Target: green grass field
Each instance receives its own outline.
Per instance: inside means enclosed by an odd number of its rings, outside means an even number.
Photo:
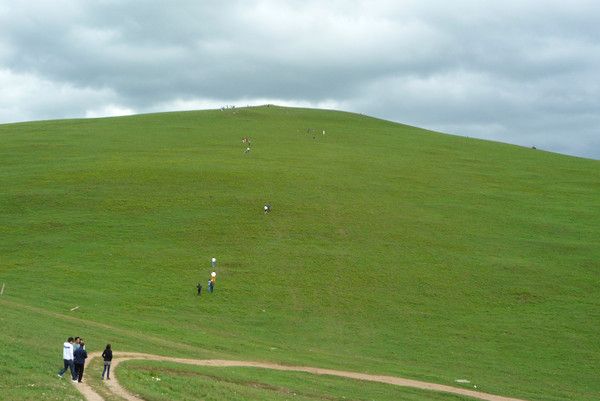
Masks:
[[[62,362],[61,343],[70,335],[84,336],[91,351],[101,350],[108,341],[115,349],[193,358],[213,357],[258,360],[394,375],[452,385],[457,378],[467,378],[482,391],[540,401],[600,400],[600,162],[509,145],[441,134],[350,113],[269,106],[217,111],[182,112],[99,119],[50,121],[0,125],[0,285],[6,284],[0,300],[0,398],[13,400],[82,399],[74,388],[55,376]],[[187,371],[199,385],[214,388],[219,381],[244,382],[245,373],[172,366]],[[303,380],[273,372],[254,372],[254,380],[265,380],[270,387],[306,393]],[[312,393],[338,397],[352,382],[313,377]],[[195,284],[207,282],[212,256],[218,259],[216,293],[196,297]],[[393,399],[422,400],[456,398],[394,387]],[[132,389],[143,387],[142,361],[122,367]],[[386,399],[375,386],[351,393],[355,399]],[[180,385],[175,396],[189,400],[190,386]],[[252,151],[245,155],[241,137],[252,136]],[[274,205],[271,215],[261,213],[265,201]],[[148,389],[148,399],[160,399],[160,390]],[[218,399],[232,399],[233,383]]]
[[[137,361],[126,362],[120,375],[120,380],[130,384],[133,391],[146,399],[169,401],[190,399],[191,394],[197,399],[237,401],[242,400],[271,401],[283,401],[292,399],[296,401],[306,401],[330,399],[341,400],[416,401],[425,399],[433,401],[467,401],[471,399],[451,395],[401,388],[385,384],[367,383],[354,380],[328,377],[320,377],[308,374],[275,372],[267,370],[259,370],[244,368],[218,368],[182,367],[175,364]]]

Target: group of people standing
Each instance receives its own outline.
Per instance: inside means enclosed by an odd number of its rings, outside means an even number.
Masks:
[[[213,293],[215,285],[216,281],[216,272],[213,271],[211,274],[207,284],[209,293]],[[199,282],[196,287],[197,289],[197,295],[200,296],[202,292],[202,286]]]
[[[79,337],[69,337],[63,345],[63,360],[64,364],[63,368],[58,372],[58,376],[62,378],[67,370],[70,370],[73,382],[82,382],[85,361],[87,354],[84,341]]]
[[[247,146],[246,147],[244,153],[246,154],[250,152],[251,150],[251,138],[248,136],[244,136],[242,139],[242,143]]]
[[[70,370],[73,383],[74,382],[82,382],[84,372],[85,362],[88,356],[83,339],[79,337],[69,337],[63,345],[63,360],[64,366],[58,373],[59,377],[63,378],[66,371]],[[112,354],[111,345],[108,343],[102,355],[104,362],[104,367],[102,375],[103,380],[106,374],[107,379],[110,379],[110,366],[112,359]]]

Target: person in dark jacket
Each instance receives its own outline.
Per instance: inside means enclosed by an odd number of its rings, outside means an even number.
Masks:
[[[110,379],[110,368],[113,355],[112,356],[111,344],[107,344],[105,349],[102,354],[102,355],[104,362],[104,367],[102,375],[102,380],[104,380],[104,376],[106,372],[106,377],[109,381]]]
[[[85,345],[83,341],[82,341],[79,348],[74,352],[74,363],[78,382],[81,383],[82,381],[84,369],[85,361],[88,355],[85,349]]]

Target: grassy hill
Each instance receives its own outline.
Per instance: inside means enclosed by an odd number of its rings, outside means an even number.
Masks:
[[[54,375],[61,364],[61,344],[69,334],[86,337],[89,350],[101,350],[108,341],[116,349],[188,357],[211,357],[262,360],[403,376],[453,385],[456,378],[467,378],[483,391],[533,400],[600,400],[600,243],[600,162],[507,145],[447,135],[349,113],[267,106],[217,111],[182,112],[99,119],[50,121],[0,125],[0,284],[7,284],[0,301],[0,393],[13,400],[80,398],[75,389]],[[196,297],[195,284],[207,282],[212,256],[218,258],[217,292]],[[121,368],[134,389],[153,367],[137,361]],[[391,399],[429,400],[431,393],[388,388]],[[273,373],[253,372],[259,382],[265,375],[286,388],[302,382]],[[314,397],[338,397],[323,377],[316,380]],[[252,136],[252,151],[245,155],[241,137]],[[365,390],[353,399],[383,399]],[[261,213],[265,201],[274,205],[271,215]],[[172,397],[191,397],[183,387]],[[148,399],[161,399],[159,390]],[[215,382],[203,375],[196,380]],[[457,397],[435,396],[450,401]]]

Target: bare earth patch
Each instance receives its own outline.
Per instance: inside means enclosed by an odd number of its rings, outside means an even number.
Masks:
[[[462,395],[485,401],[526,401],[521,399],[512,398],[444,385],[391,376],[366,374],[362,373],[310,367],[294,366],[289,366],[272,363],[245,361],[238,361],[211,359],[187,359],[140,353],[126,353],[119,353],[119,355],[113,359],[112,366],[113,373],[112,380],[106,382],[111,392],[129,401],[144,401],[143,399],[126,391],[118,382],[116,374],[116,369],[120,362],[135,359],[141,360],[164,361],[200,366],[231,367],[249,367],[287,371],[303,372],[321,375],[328,375],[389,384],[406,387]],[[85,383],[74,384],[87,401],[103,401],[105,400]],[[89,354],[88,363],[94,358],[100,357],[100,352]]]

